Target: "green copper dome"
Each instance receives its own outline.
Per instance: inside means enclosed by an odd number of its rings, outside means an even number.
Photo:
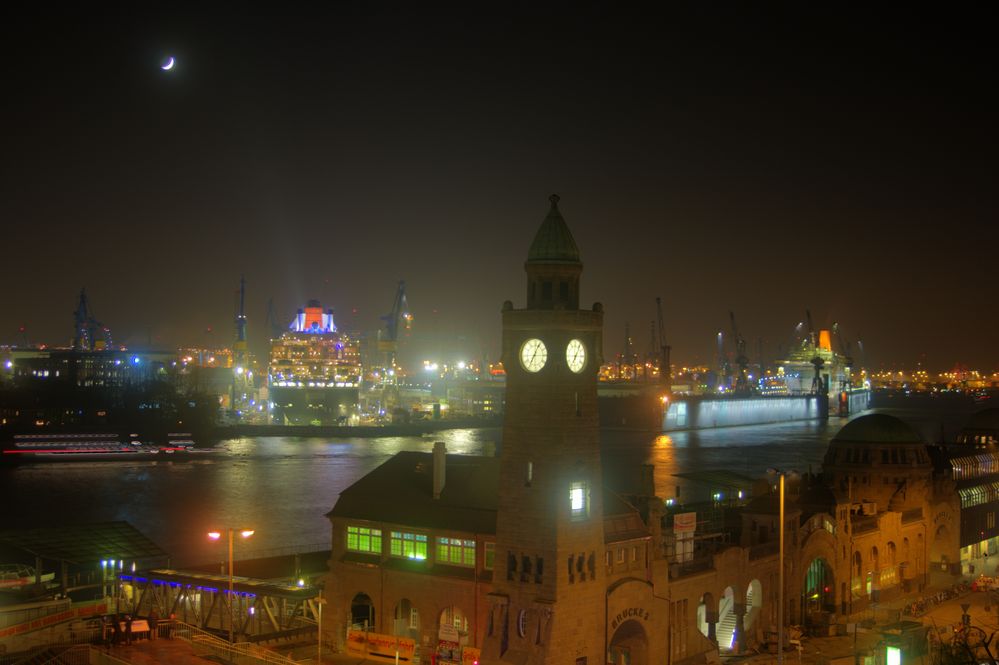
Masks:
[[[923,443],[919,434],[909,425],[896,417],[885,414],[869,414],[854,419],[847,423],[832,440],[839,442],[862,443],[894,443],[898,444]]]
[[[560,197],[553,194],[549,199],[551,203],[551,209],[536,234],[528,254],[528,262],[537,262],[541,263],[554,262],[580,263],[580,256],[578,248],[572,235],[557,206]]]

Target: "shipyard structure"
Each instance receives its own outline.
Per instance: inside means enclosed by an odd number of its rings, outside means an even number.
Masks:
[[[268,373],[268,391],[272,423],[287,425],[335,425],[352,424],[357,418],[362,371],[358,339],[338,330],[335,324],[332,309],[323,309],[319,301],[311,300],[305,308],[299,309],[287,332],[272,340]]]

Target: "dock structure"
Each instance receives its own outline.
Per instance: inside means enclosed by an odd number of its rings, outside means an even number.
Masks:
[[[319,620],[319,589],[310,585],[289,584],[279,581],[234,576],[231,597],[228,589],[229,578],[225,575],[163,569],[154,569],[133,574],[120,574],[122,596],[119,607],[135,616],[148,616],[154,607],[163,620],[173,616],[176,620],[219,635],[228,634],[231,625],[236,641],[263,642],[295,638],[316,633]]]

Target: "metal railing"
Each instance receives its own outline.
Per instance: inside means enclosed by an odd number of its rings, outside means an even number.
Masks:
[[[197,627],[183,622],[177,622],[173,627],[173,636],[186,641],[190,643],[194,651],[199,654],[209,654],[239,665],[257,665],[264,663],[275,665],[287,665],[299,662],[287,656],[282,655],[248,642],[231,643]]]
[[[714,568],[714,555],[707,555],[680,562],[670,563],[669,568],[669,575],[671,579],[676,579],[695,574],[711,570]]]
[[[37,665],[133,665],[128,661],[112,655],[90,644],[63,645],[50,645],[19,654],[14,654],[4,657],[0,657],[0,662],[15,665],[19,663],[33,663]]]

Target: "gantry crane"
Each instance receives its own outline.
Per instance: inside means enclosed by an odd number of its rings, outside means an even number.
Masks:
[[[736,379],[735,393],[744,394],[750,392],[750,388],[747,373],[749,360],[746,354],[746,343],[745,339],[739,332],[736,322],[734,312],[730,311],[730,319],[736,350],[735,362],[739,369],[739,373]]]
[[[110,329],[95,319],[90,312],[88,299],[84,287],[80,292],[77,308],[74,312],[75,324],[74,328],[73,350],[78,351],[95,351],[105,349],[110,350],[113,346]],[[99,332],[102,339],[97,339]]]
[[[659,345],[657,340],[656,325],[656,320],[650,321],[650,345],[645,358],[644,367],[644,379],[647,384],[651,382],[653,368],[658,360],[659,354]]]
[[[393,368],[396,363],[396,355],[398,347],[398,338],[400,323],[408,330],[411,326],[413,318],[409,311],[404,280],[399,280],[391,311],[380,318],[385,322],[384,330],[379,330],[378,337],[378,347],[380,351],[386,354],[386,368]]]
[[[658,326],[658,342],[660,354],[660,380],[667,397],[671,394],[671,346],[667,344],[665,336],[661,301],[661,297],[656,297],[657,318]]]
[[[287,329],[286,327],[278,322],[276,313],[275,311],[273,298],[270,298],[268,302],[268,306],[266,318],[266,325],[271,329],[271,339],[278,339]]]
[[[822,379],[821,374],[825,362],[818,352],[818,339],[813,324],[810,309],[806,309],[806,318],[808,327],[810,348],[814,355],[810,361],[814,368],[814,372],[811,390],[812,394],[820,394],[826,391],[826,387]]]
[[[838,323],[833,323],[833,333],[837,341],[839,351],[843,358],[843,363],[845,371],[841,383],[841,390],[848,391],[852,388],[852,371],[853,367],[852,346],[848,340],[845,340],[839,328]]]

